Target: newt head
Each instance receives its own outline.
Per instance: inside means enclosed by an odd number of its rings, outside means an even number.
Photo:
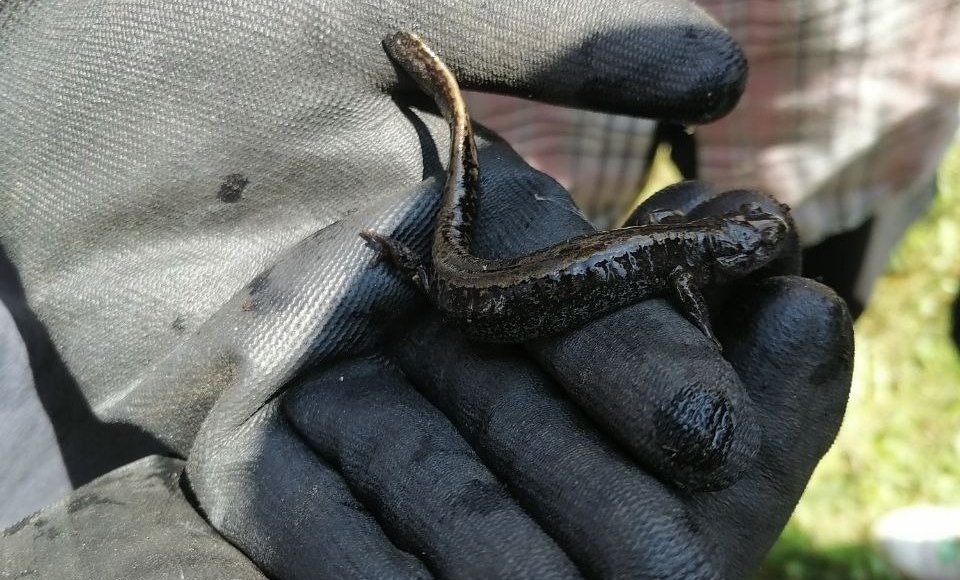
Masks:
[[[762,211],[754,204],[746,204],[739,213],[725,215],[719,234],[713,238],[713,252],[715,281],[720,282],[741,277],[754,271],[765,265],[778,256],[787,238],[789,225],[782,216]]]

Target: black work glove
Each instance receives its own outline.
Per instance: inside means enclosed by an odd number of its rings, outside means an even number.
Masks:
[[[425,249],[448,140],[442,121],[398,106],[419,96],[395,91],[397,75],[378,42],[399,27],[417,30],[443,55],[467,88],[484,88],[568,104],[691,122],[705,121],[731,107],[742,85],[743,60],[727,36],[688,4],[592,2],[587,5],[517,2],[449,8],[414,2],[372,6],[174,3],[157,13],[104,2],[83,17],[19,1],[5,7],[4,81],[12,79],[12,104],[0,121],[15,144],[0,155],[0,175],[12,176],[0,215],[5,249],[23,281],[18,321],[26,336],[44,326],[64,365],[35,366],[39,383],[82,392],[81,406],[62,413],[61,442],[78,481],[152,450],[189,457],[190,489],[210,522],[272,577],[467,575],[629,574],[734,575],[752,566],[772,541],[837,427],[849,379],[850,325],[842,306],[823,287],[791,278],[775,279],[740,294],[718,325],[731,364],[663,301],[648,301],[563,336],[515,350],[470,346],[429,320],[430,310],[413,288],[385,267],[372,268],[358,231],[373,227]],[[493,256],[526,251],[584,230],[586,225],[555,182],[531,171],[501,143],[484,141],[480,160],[486,191],[478,227],[478,249]],[[709,495],[675,491],[726,485],[744,475],[731,489]],[[42,109],[35,94],[59,94],[64,106]],[[158,557],[174,558],[180,543],[151,546]],[[31,341],[34,361],[43,353],[43,334]]]

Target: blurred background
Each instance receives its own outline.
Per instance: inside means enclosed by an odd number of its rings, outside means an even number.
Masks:
[[[955,302],[960,278],[960,145],[952,145],[939,171],[937,194],[929,211],[911,227],[892,254],[886,272],[878,280],[867,307],[855,325],[856,349],[853,385],[845,419],[836,442],[820,464],[783,535],[766,560],[758,579],[834,579],[901,578],[873,540],[872,527],[887,511],[918,504],[960,507],[960,356],[957,351]],[[939,559],[960,563],[960,538],[938,548]]]

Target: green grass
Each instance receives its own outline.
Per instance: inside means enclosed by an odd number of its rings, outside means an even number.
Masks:
[[[818,467],[785,532],[767,558],[757,579],[873,579],[898,578],[872,547],[870,527],[879,516],[892,509],[918,503],[960,503],[960,358],[950,337],[951,309],[960,278],[960,146],[953,146],[941,170],[937,197],[927,215],[911,227],[891,258],[887,273],[878,281],[866,311],[856,324],[856,349],[854,379],[847,414],[835,444]]]

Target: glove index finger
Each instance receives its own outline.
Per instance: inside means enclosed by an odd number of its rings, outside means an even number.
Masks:
[[[742,51],[730,35],[702,10],[685,0],[558,2],[543,0],[485,3],[481,9],[453,11],[424,10],[418,16],[412,27],[451,68],[465,89],[502,93],[562,105],[688,123],[704,123],[726,114],[735,105],[744,89],[747,66]]]

